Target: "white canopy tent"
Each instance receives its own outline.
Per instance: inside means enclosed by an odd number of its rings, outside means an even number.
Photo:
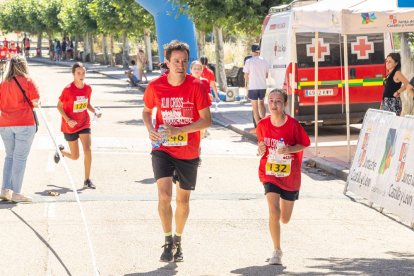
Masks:
[[[396,32],[414,32],[414,8],[398,8],[396,0],[324,0],[305,6],[293,8],[293,20],[292,24],[294,32],[292,39],[295,39],[295,33],[310,32],[315,32],[315,40],[316,42],[320,32],[342,34],[344,39],[345,95],[346,113],[347,135],[348,158],[351,162],[350,145],[350,129],[349,108],[348,55],[347,34],[360,34]],[[317,154],[318,116],[318,93],[315,92],[315,151]],[[317,58],[315,58],[315,91],[318,90],[318,65]],[[315,50],[315,57],[316,57],[317,50]],[[292,71],[295,71],[294,65]]]

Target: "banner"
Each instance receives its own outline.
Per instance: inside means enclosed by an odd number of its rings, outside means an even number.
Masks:
[[[370,109],[366,114],[359,138],[356,151],[347,182],[347,189],[357,195],[361,196],[410,222],[414,222],[414,148],[414,118],[402,117],[398,117],[393,113]]]

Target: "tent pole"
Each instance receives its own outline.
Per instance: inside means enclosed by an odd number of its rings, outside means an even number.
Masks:
[[[290,115],[293,119],[295,116],[295,92],[296,84],[295,86],[296,74],[296,64],[297,60],[296,49],[296,33],[293,29],[292,34],[292,47],[291,51],[292,59],[291,58],[292,62],[291,71],[292,69],[291,76],[291,110]]]
[[[318,92],[319,94],[318,87],[318,81],[319,81],[318,77],[319,61],[319,32],[315,32],[315,50],[314,57],[315,71],[314,84],[315,82],[314,88],[315,92],[314,95],[315,115],[315,124],[314,128],[315,136],[315,143],[314,141],[315,147],[315,156],[318,156],[318,149],[317,151],[318,143]]]
[[[344,41],[344,58],[345,82],[345,93],[346,113],[346,121],[347,141],[347,150],[348,162],[351,163],[351,159],[350,138],[350,123],[349,104],[350,106],[349,97],[349,78],[348,57],[348,47],[347,34],[343,35]]]

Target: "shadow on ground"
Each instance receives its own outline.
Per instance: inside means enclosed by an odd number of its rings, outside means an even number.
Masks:
[[[310,268],[319,270],[317,272],[299,273],[288,273],[291,275],[345,275],[414,275],[414,253],[402,252],[386,252],[391,258],[387,259],[371,258],[348,258],[344,259],[340,258],[325,258],[311,259],[322,264],[308,267]]]
[[[253,266],[242,268],[236,269],[231,271],[232,274],[247,276],[270,276],[279,275],[283,274],[283,272],[285,268],[284,266],[276,265],[266,265],[262,266]]]
[[[178,271],[176,270],[177,266],[177,264],[175,263],[168,263],[168,264],[153,271],[146,272],[140,273],[136,273],[126,274],[123,276],[169,276],[176,275]]]

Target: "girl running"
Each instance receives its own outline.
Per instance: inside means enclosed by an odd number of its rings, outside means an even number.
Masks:
[[[91,96],[92,90],[90,86],[84,82],[86,70],[82,63],[76,62],[72,67],[72,73],[74,77],[74,81],[65,87],[59,99],[57,107],[62,117],[61,131],[63,132],[65,140],[68,141],[70,151],[66,151],[61,144],[59,147],[63,156],[76,161],[79,157],[79,148],[78,139],[82,140],[81,141],[84,153],[85,178],[84,183],[84,188],[88,188],[95,189],[96,187],[90,179],[90,175],[92,159],[91,144],[91,127],[88,111],[92,112],[99,118],[102,114],[96,112],[94,107],[91,104]],[[61,160],[57,152],[55,155],[55,162],[57,163]]]
[[[269,227],[274,249],[272,256],[269,260],[269,264],[282,264],[281,235],[280,222],[287,224],[291,217],[295,200],[297,200],[301,183],[301,167],[303,150],[311,144],[308,136],[300,124],[294,119],[285,113],[284,110],[287,105],[287,94],[282,90],[275,89],[268,94],[268,106],[270,115],[260,120],[257,126],[258,148],[258,155],[262,156],[260,161],[259,172],[259,176],[260,180],[263,184],[268,204],[269,212]]]

